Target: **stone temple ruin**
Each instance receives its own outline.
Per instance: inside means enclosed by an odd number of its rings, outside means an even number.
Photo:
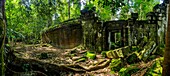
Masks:
[[[141,48],[143,48],[146,43],[147,45],[147,42],[153,42],[153,49],[156,49],[160,44],[165,43],[165,32],[167,24],[166,10],[167,5],[163,3],[164,4],[160,4],[156,5],[153,9],[153,12],[149,12],[146,16],[148,20],[138,20],[138,13],[132,13],[130,18],[127,20],[121,20],[103,21],[99,20],[95,13],[95,7],[90,10],[85,9],[81,11],[81,15],[80,18],[73,20],[63,22],[60,26],[62,27],[54,28],[50,29],[43,33],[42,37],[44,42],[50,43],[55,46],[59,48],[72,48],[77,46],[81,44],[85,46],[87,49],[92,50],[100,51],[103,50],[108,50],[115,49],[127,46],[133,46],[137,45]]]

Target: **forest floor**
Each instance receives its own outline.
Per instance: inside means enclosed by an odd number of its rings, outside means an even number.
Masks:
[[[15,55],[18,57],[25,59],[33,59],[44,62],[52,64],[62,64],[66,65],[69,64],[80,65],[88,67],[101,64],[100,62],[103,61],[102,63],[103,63],[110,59],[104,57],[100,54],[96,54],[96,58],[94,59],[87,58],[86,60],[80,60],[76,59],[79,58],[79,59],[84,56],[87,51],[88,50],[83,50],[77,47],[72,49],[59,49],[48,44],[42,44],[26,45],[21,43],[17,43],[13,48],[15,51]],[[119,75],[118,74],[118,72],[114,72],[114,75],[109,65],[104,66],[106,67],[96,69],[94,70],[86,71],[85,73],[75,72],[61,72],[60,75],[63,76],[121,76]],[[130,75],[135,76],[143,76],[154,64],[155,59],[150,61],[146,62],[141,62],[134,64],[136,67],[140,68],[139,71],[137,71]],[[126,67],[132,66],[127,64],[126,63]],[[120,75],[122,76],[124,75]],[[126,76],[125,74],[124,76]]]
[[[103,58],[101,54],[96,55],[96,59],[92,60],[94,59],[87,59],[84,61],[76,61],[75,58],[78,57],[83,57],[85,53],[88,50],[82,50],[78,48],[68,49],[59,49],[50,45],[46,44],[45,45],[43,44],[44,45],[39,44],[33,45],[24,45],[21,43],[17,43],[15,47],[14,46],[15,51],[15,55],[18,57],[20,57],[26,59],[33,59],[53,64],[71,64],[80,65],[80,64],[84,66],[88,66],[86,67],[96,64],[96,63],[101,61],[104,60],[108,60],[107,58]],[[83,76],[81,75],[86,76],[90,76],[92,75],[97,76],[95,75],[100,76],[110,76],[112,75],[110,71],[111,71],[108,65],[104,68],[92,71],[88,71],[85,73],[71,73],[73,72],[67,73],[61,73],[62,76]],[[44,53],[48,54],[48,57],[46,58],[41,58],[41,54]],[[116,74],[113,75],[116,76]]]

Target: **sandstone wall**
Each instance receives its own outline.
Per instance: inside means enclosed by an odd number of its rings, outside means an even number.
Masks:
[[[47,31],[42,34],[42,38],[43,42],[50,43],[55,46],[59,48],[72,48],[81,44],[82,40],[82,36],[83,32],[82,33],[82,28],[81,24],[77,23],[73,24],[67,24],[58,28],[52,29],[47,30]]]

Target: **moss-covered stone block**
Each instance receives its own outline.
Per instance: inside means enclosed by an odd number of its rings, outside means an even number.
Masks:
[[[102,57],[107,57],[106,54],[107,51],[102,51],[101,53]]]
[[[162,74],[162,68],[163,70],[162,66],[163,62],[163,57],[159,57],[161,58],[157,58],[150,68],[148,70],[145,75],[146,76],[161,76]]]
[[[123,61],[122,63],[121,58],[117,58],[119,59],[112,59],[110,65],[110,67],[112,71],[119,71],[122,67]]]
[[[120,49],[116,51],[118,57],[122,57],[123,58],[124,57],[122,49]]]
[[[110,51],[106,52],[107,59],[108,58],[115,58],[112,52],[113,51]]]
[[[122,51],[126,51],[121,49],[123,48],[118,48],[120,49],[111,50],[107,52],[106,51],[106,56],[109,58],[123,58],[124,56],[124,52]]]
[[[140,68],[135,67],[132,65],[129,67],[125,68],[121,68],[119,72],[118,71],[119,76],[130,76],[134,73],[140,70]]]
[[[135,52],[134,52],[126,58],[126,62],[129,64],[133,64],[137,62],[139,62],[139,60],[140,60]]]
[[[122,48],[121,49],[124,56],[125,58],[129,53],[133,52],[131,51],[129,46],[126,46]]]
[[[86,56],[87,58],[94,59],[96,58],[96,54],[92,53],[94,52],[87,51]]]

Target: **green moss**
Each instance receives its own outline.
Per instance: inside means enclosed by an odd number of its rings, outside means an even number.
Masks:
[[[128,56],[126,60],[127,60],[127,63],[132,64],[133,64],[139,61],[139,59],[136,53],[135,52],[133,53],[129,56]]]
[[[87,59],[83,57],[84,58],[81,58],[75,61],[78,62],[83,62]]]
[[[149,56],[148,60],[152,60],[156,58],[156,55],[153,55]]]
[[[147,42],[148,40],[148,39],[145,35],[143,38],[144,42]]]
[[[110,66],[111,70],[114,71],[119,71],[120,70],[122,66],[122,62],[120,58],[116,59],[112,59]]]
[[[76,54],[70,54],[71,58],[72,57],[76,56]]]
[[[139,68],[135,67],[134,65],[130,65],[130,67],[125,68],[121,68],[119,72],[117,73],[121,76],[131,76],[132,74],[137,72],[138,70],[139,72]]]
[[[108,51],[107,53],[106,51],[106,56],[109,58],[114,58],[112,51]]]
[[[162,74],[162,67],[163,61],[163,57],[159,58],[157,58],[151,67],[150,69],[149,67],[149,69],[145,75],[146,76],[161,76]]]
[[[106,52],[108,51],[102,51],[101,53],[103,57],[106,57]]]
[[[136,46],[132,46],[132,51],[139,51],[139,48]]]
[[[92,53],[94,52],[87,51],[86,56],[87,58],[94,59],[96,58],[96,54]]]

